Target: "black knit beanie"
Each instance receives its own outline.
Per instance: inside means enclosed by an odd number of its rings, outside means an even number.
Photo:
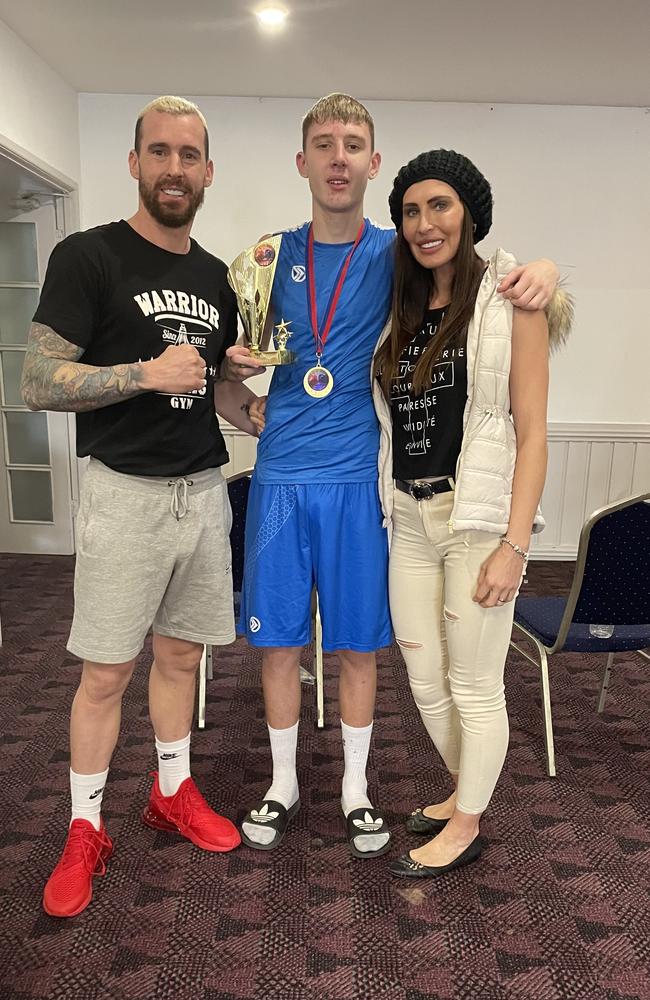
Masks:
[[[453,188],[468,208],[475,225],[473,239],[475,244],[485,237],[491,228],[493,203],[490,184],[476,167],[467,157],[452,150],[437,149],[427,152],[421,153],[400,169],[394,181],[393,189],[389,197],[389,208],[391,217],[397,229],[402,223],[404,194],[410,186],[421,181],[431,179],[443,181]]]

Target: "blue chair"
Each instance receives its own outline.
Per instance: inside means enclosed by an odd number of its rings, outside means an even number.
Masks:
[[[228,494],[232,512],[232,525],[230,535],[232,562],[233,596],[236,620],[239,615],[244,573],[244,551],[246,514],[251,480],[252,470],[246,470],[227,479]]]
[[[230,535],[232,562],[233,596],[235,620],[239,617],[245,558],[245,525],[252,470],[249,469],[229,477],[227,481],[228,494],[232,512],[232,525]],[[317,593],[315,589],[312,598],[312,624],[314,659],[314,671],[313,675],[301,667],[301,681],[316,686],[317,724],[318,728],[324,728],[324,693],[323,670],[322,633]],[[200,729],[205,728],[206,699],[207,680],[213,678],[213,655],[212,646],[205,646],[200,663],[198,682],[198,699],[197,722]]]
[[[535,646],[539,660],[533,658],[511,638],[511,645],[530,662],[540,667],[544,715],[545,743],[548,775],[556,776],[548,666],[548,656],[558,652],[600,652],[608,654],[596,710],[602,712],[615,652],[634,650],[649,661],[650,656],[643,650],[650,646],[650,492],[613,503],[595,511],[584,524],[581,532],[574,576],[568,597],[518,597],[515,605],[514,626],[517,638],[522,636]],[[590,632],[588,623],[607,623],[615,627],[610,638],[595,637]]]
[[[227,482],[228,494],[232,512],[232,524],[230,537],[232,564],[233,598],[235,618],[237,620],[239,612],[244,571],[244,544],[246,515],[252,470],[247,470],[228,478]],[[199,666],[197,720],[198,728],[205,729],[207,680],[213,678],[213,653],[211,645],[205,645]]]

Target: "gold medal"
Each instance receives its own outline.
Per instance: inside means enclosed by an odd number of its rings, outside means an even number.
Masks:
[[[332,373],[325,367],[317,363],[317,365],[309,369],[305,374],[303,381],[303,385],[306,393],[311,396],[319,399],[328,396],[332,390],[334,382]]]
[[[313,224],[309,225],[306,253],[307,290],[311,325],[316,347],[316,365],[306,372],[303,381],[305,392],[312,397],[318,399],[326,397],[331,393],[334,383],[333,375],[320,361],[351,260],[356,249],[360,242],[365,231],[365,221],[362,219],[354,242],[342,263],[330,300],[322,332],[318,328],[314,257],[314,243]]]

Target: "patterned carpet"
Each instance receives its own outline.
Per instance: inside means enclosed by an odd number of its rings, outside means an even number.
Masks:
[[[490,847],[479,862],[436,883],[403,883],[388,876],[384,859],[363,863],[348,856],[337,808],[341,761],[333,663],[327,662],[327,730],[316,732],[312,689],[305,687],[299,750],[302,808],[282,848],[269,854],[242,848],[229,855],[207,855],[188,843],[142,827],[138,814],[147,796],[153,759],[146,704],[146,650],[125,700],[122,731],[105,796],[105,818],[117,847],[106,878],[96,880],[94,902],[81,916],[65,922],[47,917],[40,908],[41,888],[59,853],[68,816],[67,723],[79,667],[64,649],[71,613],[73,559],[65,557],[0,556],[0,590],[4,645],[1,651],[3,750],[0,780],[1,837],[0,997],[17,1000],[430,1000],[650,1000],[650,755],[646,730],[650,706],[650,674],[639,658],[619,653],[604,715],[594,713],[602,657],[559,655],[551,662],[558,777],[548,780],[544,768],[538,679],[534,667],[511,653],[506,672],[512,733],[506,767],[483,826]],[[209,801],[234,818],[266,788],[269,764],[259,685],[259,656],[241,641],[218,654],[208,694],[208,728],[193,738],[193,773]],[[371,786],[394,825],[396,854],[414,845],[399,822],[408,811],[449,791],[412,703],[399,654],[394,648],[381,654],[376,736],[370,769]],[[566,592],[572,566],[539,562],[530,566],[527,593]]]

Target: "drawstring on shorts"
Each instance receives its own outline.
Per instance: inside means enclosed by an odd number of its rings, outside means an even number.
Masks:
[[[172,480],[168,482],[168,486],[172,488],[172,492],[170,506],[170,510],[173,516],[179,521],[191,510],[190,505],[188,491],[188,486],[193,486],[193,480],[188,480],[182,477],[176,480]]]

